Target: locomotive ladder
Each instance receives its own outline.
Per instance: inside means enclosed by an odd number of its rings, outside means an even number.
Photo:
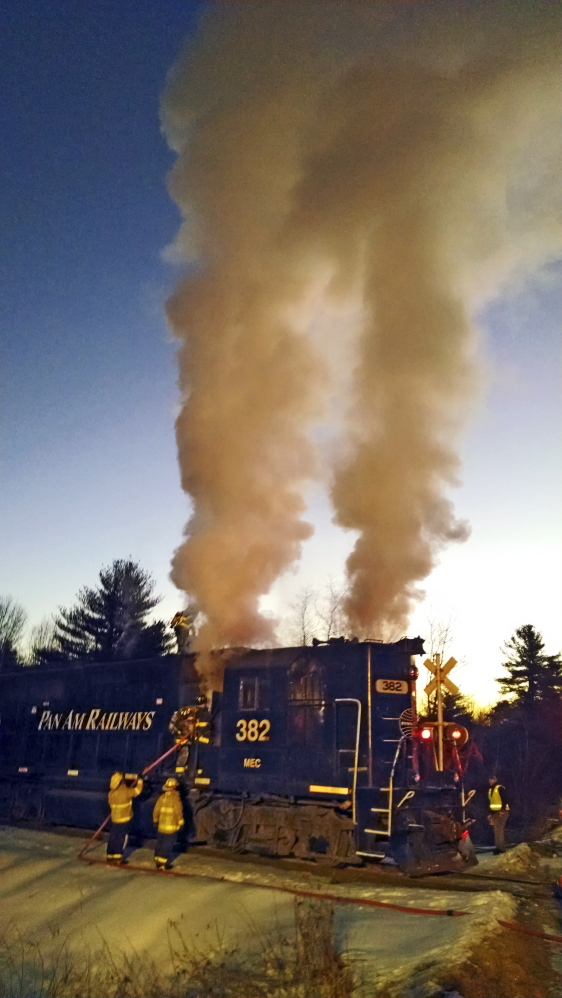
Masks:
[[[397,744],[393,759],[384,760],[392,766],[389,775],[388,786],[379,787],[375,789],[381,794],[386,795],[386,806],[371,807],[369,811],[380,819],[386,817],[386,827],[378,828],[363,827],[363,833],[379,837],[378,844],[389,843],[392,827],[393,803],[394,787],[394,776],[396,767],[401,749],[408,735],[404,734],[399,739],[382,739],[385,744]],[[357,851],[358,855],[376,859],[383,859],[388,854],[384,851],[379,851],[375,848],[368,852],[365,850]],[[414,791],[407,791],[394,809],[395,811],[414,795]],[[384,717],[384,721],[396,721],[400,718]]]
[[[386,828],[364,828],[363,831],[367,834],[383,836],[385,841],[389,841],[391,822],[391,813],[392,809],[391,805],[392,791],[392,786],[377,788],[380,793],[388,792],[389,796],[389,807],[371,807],[370,812],[379,815],[386,816]],[[357,855],[379,859],[384,859],[386,852],[377,852],[373,851],[369,852],[357,850]]]

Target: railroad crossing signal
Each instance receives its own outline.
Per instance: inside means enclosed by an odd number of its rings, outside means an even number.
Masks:
[[[439,681],[451,694],[456,696],[460,692],[458,687],[447,677],[449,673],[457,663],[457,660],[452,657],[442,666],[440,662],[440,655],[435,655],[435,662],[428,658],[424,663],[425,667],[435,676],[425,688],[424,692],[429,696],[437,690]]]
[[[435,691],[437,692],[437,715],[438,749],[437,769],[443,772],[444,765],[443,746],[444,732],[443,709],[442,690],[444,686],[452,695],[458,695],[460,691],[456,685],[448,678],[448,673],[457,665],[457,660],[451,657],[443,666],[441,662],[441,654],[435,654],[435,660],[427,659],[423,665],[433,674],[433,678],[425,688],[425,692],[428,696]]]

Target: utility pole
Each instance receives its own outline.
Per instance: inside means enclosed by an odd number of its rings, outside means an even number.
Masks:
[[[447,676],[457,663],[457,660],[451,657],[443,666],[441,662],[441,655],[436,653],[433,660],[427,659],[423,665],[432,673],[433,677],[425,688],[425,695],[429,696],[437,690],[437,727],[438,735],[437,770],[442,772],[444,768],[443,759],[443,747],[444,733],[442,689],[444,685],[448,691],[454,695],[459,695],[459,688]]]

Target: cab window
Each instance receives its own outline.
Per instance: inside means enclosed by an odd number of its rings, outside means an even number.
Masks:
[[[240,679],[239,686],[238,706],[240,710],[250,710],[263,709],[267,707],[267,688],[265,679],[255,676],[253,677],[244,677]]]
[[[321,665],[313,659],[304,656],[293,663],[289,676],[289,701],[288,732],[289,742],[311,746],[316,746],[323,737],[327,713],[326,686],[324,672]]]

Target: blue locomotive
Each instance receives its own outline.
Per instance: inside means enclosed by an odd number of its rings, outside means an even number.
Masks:
[[[457,725],[445,726],[445,764],[438,768],[435,725],[418,723],[415,698],[416,657],[424,653],[420,637],[388,644],[337,639],[307,647],[225,651],[223,689],[200,711],[201,697],[193,655],[179,655],[147,661],[19,669],[0,677],[4,689],[1,732],[0,819],[96,828],[107,815],[107,786],[111,772],[139,773],[174,744],[169,719],[182,713],[194,720],[183,756],[174,753],[147,779],[134,816],[138,836],[150,835],[150,807],[163,777],[178,771],[192,839],[226,849],[354,864],[391,855],[409,873],[459,869],[474,861],[467,833],[466,802],[458,750],[467,733]]]

